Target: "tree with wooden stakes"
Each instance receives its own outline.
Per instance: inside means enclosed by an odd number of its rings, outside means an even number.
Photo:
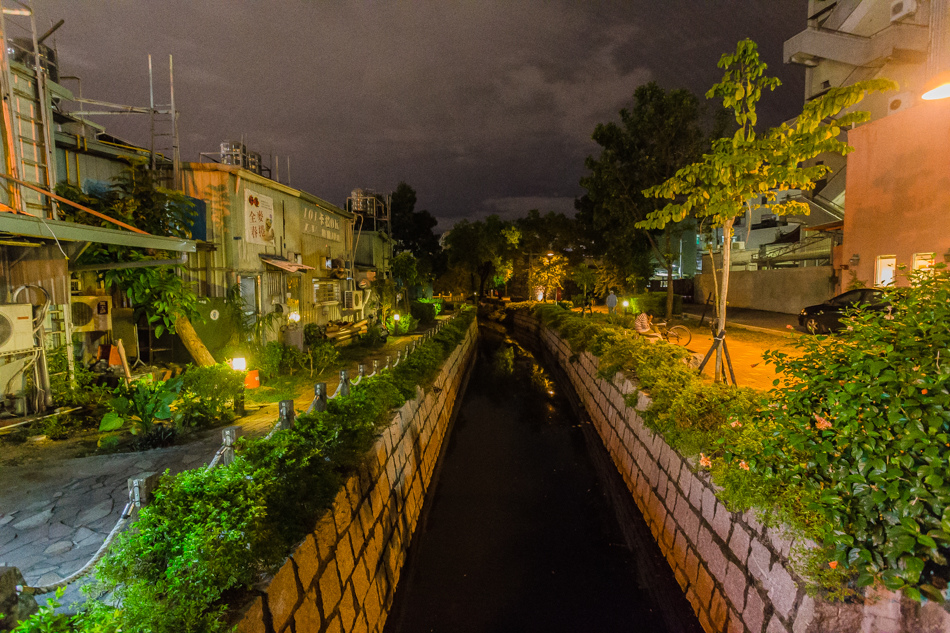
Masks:
[[[725,71],[722,80],[707,91],[706,98],[722,98],[723,106],[734,113],[738,128],[734,135],[714,142],[711,151],[700,160],[683,168],[662,184],[644,190],[644,195],[674,200],[636,224],[639,228],[661,229],[671,222],[678,222],[691,215],[722,230],[722,279],[718,285],[716,335],[706,361],[715,350],[715,373],[717,381],[725,377],[724,345],[731,258],[731,245],[734,222],[738,216],[751,212],[753,199],[763,199],[777,215],[808,214],[809,208],[805,202],[791,198],[778,199],[778,192],[795,190],[808,191],[831,170],[825,164],[802,164],[824,153],[846,154],[853,150],[842,137],[843,129],[870,119],[868,112],[850,110],[869,93],[896,89],[898,84],[886,79],[873,79],[830,90],[807,103],[794,121],[757,133],[757,105],[764,91],[780,86],[780,80],[766,75],[767,65],[760,60],[756,43],[747,39],[738,43],[735,53],[723,55],[717,65]]]

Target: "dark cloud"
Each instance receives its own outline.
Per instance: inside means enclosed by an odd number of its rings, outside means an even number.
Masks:
[[[411,3],[223,0],[134,2],[118,1],[36,0],[40,27],[64,17],[67,23],[55,34],[63,74],[81,75],[84,96],[122,103],[148,104],[147,54],[151,53],[162,100],[167,103],[167,57],[173,53],[183,159],[196,160],[200,151],[216,151],[221,141],[245,137],[252,150],[282,156],[281,175],[286,178],[286,157],[290,155],[293,185],[340,204],[355,186],[390,192],[401,179],[417,189],[419,204],[441,219],[443,228],[458,219],[495,212],[514,216],[531,208],[570,211],[586,155],[596,150],[589,138],[596,123],[614,118],[638,85],[654,79],[667,88],[686,87],[700,95],[721,76],[715,62],[743,36],[758,40],[764,57],[786,84],[763,107],[762,118],[772,124],[789,117],[802,102],[802,70],[781,65],[781,42],[804,27],[805,9],[800,3],[765,0],[628,0],[612,2],[544,1],[445,2],[438,0],[415,0]],[[148,132],[147,120],[102,119],[117,134],[145,144]]]

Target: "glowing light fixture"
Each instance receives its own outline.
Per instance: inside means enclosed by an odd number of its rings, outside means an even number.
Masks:
[[[925,84],[925,93],[920,97],[924,100],[938,100],[950,97],[950,71],[945,71],[938,74]]]
[[[247,367],[246,359],[243,357],[237,357],[231,360],[231,369],[238,371],[246,371]]]
[[[291,311],[288,315],[287,317],[289,322],[295,323],[299,322],[301,318],[299,312],[295,311]]]
[[[624,300],[622,303],[622,305],[624,308],[628,308],[629,306],[629,302],[628,300]]]
[[[400,320],[400,316],[397,312],[393,317],[394,321],[398,322]]]

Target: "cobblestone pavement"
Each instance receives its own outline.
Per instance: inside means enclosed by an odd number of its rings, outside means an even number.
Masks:
[[[38,586],[55,583],[79,569],[93,556],[118,520],[128,498],[128,478],[146,472],[163,472],[167,469],[174,473],[208,464],[221,444],[220,430],[210,430],[186,445],[140,452],[78,458],[5,467],[0,472],[3,484],[0,488],[0,566],[18,567],[29,585]],[[236,421],[245,436],[258,437],[268,433],[278,418],[278,404],[272,403],[261,406],[249,405],[247,416]],[[69,586],[60,602],[66,606],[82,600],[79,581]],[[295,398],[295,411],[300,412],[307,410],[314,396],[311,389]],[[328,393],[333,395],[340,381],[338,376],[327,381]],[[403,348],[415,337],[401,337],[399,348]],[[47,596],[37,596],[38,602],[44,604]],[[367,359],[371,367],[373,355]]]

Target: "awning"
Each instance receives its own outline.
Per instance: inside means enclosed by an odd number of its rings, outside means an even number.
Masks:
[[[194,241],[180,238],[160,236],[49,219],[42,219],[32,216],[7,212],[0,212],[0,233],[46,239],[56,239],[64,241],[81,241],[148,249],[154,249],[181,252],[192,252],[196,250]]]
[[[274,257],[263,257],[262,255],[261,260],[265,263],[288,272],[295,273],[305,270],[314,270],[314,267]]]

